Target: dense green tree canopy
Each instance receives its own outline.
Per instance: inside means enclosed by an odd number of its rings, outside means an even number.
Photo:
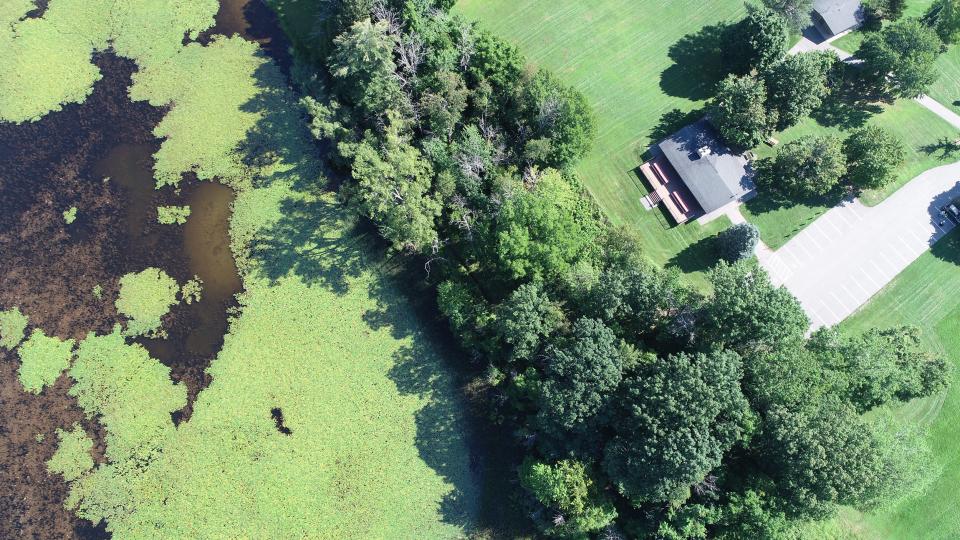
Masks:
[[[379,148],[375,147],[376,141],[364,141],[355,148],[352,168],[358,209],[377,223],[382,235],[393,243],[396,249],[427,250],[438,241],[435,220],[440,214],[441,208],[430,192],[432,181],[432,169],[429,162],[422,159],[419,150],[407,142],[401,132],[400,121],[395,119],[386,129],[385,139]]]
[[[596,130],[592,110],[584,96],[561,83],[551,72],[540,70],[522,88],[516,99],[518,106],[518,114],[532,130],[527,137],[525,154],[530,160],[545,166],[561,168],[573,163],[584,155],[590,149]]]
[[[813,9],[813,0],[762,0],[764,5],[771,10],[781,15],[788,24],[791,30],[795,32],[798,32],[811,25],[811,13]]]
[[[786,143],[778,151],[772,162],[764,165],[761,170],[760,180],[767,186],[782,193],[800,197],[808,197],[825,195],[836,188],[847,169],[846,157],[843,151],[843,142],[839,137],[827,135],[825,136],[807,136]]]
[[[520,468],[520,482],[544,507],[557,513],[547,516],[546,532],[552,536],[569,537],[580,537],[584,534],[604,528],[616,517],[617,513],[612,503],[601,491],[589,474],[582,462],[571,460],[562,460],[552,465],[527,458]]]
[[[741,149],[749,149],[761,143],[777,121],[775,111],[769,111],[766,104],[767,96],[766,88],[758,78],[749,75],[738,77],[731,75],[719,83],[716,94],[709,108],[710,120],[728,144]]]
[[[955,43],[960,36],[960,1],[956,0],[935,0],[930,7],[924,16],[924,21],[928,24],[933,27],[940,38],[944,43],[951,44]]]
[[[705,307],[704,320],[706,338],[743,350],[774,345],[780,346],[793,340],[802,339],[809,326],[809,321],[798,301],[783,287],[774,287],[765,271],[753,259],[731,265],[721,260],[708,276],[715,291],[713,300]]]
[[[710,354],[676,354],[662,359],[626,380],[618,398],[619,411],[614,422],[615,435],[605,450],[604,467],[623,495],[636,503],[647,501],[684,501],[691,485],[701,481],[712,470],[719,465],[723,455],[750,431],[751,413],[738,384],[743,371],[739,356],[731,352],[715,352]]]
[[[768,94],[767,105],[777,111],[777,129],[781,130],[793,125],[816,109],[830,92],[828,84],[828,76],[840,60],[833,52],[825,51],[806,52],[788,56],[771,66],[763,75]]]
[[[539,411],[536,418],[536,425],[547,434],[562,440],[566,430],[579,428],[599,412],[608,402],[622,377],[622,361],[614,333],[600,322],[594,319],[580,319],[574,323],[571,335],[548,347],[546,351],[544,372],[538,390]]]
[[[781,59],[787,53],[789,34],[788,22],[781,14],[763,5],[746,4],[747,15],[732,28],[728,35],[724,49],[725,58],[730,71],[739,74],[745,74],[753,70],[763,71]]]
[[[565,316],[557,303],[553,302],[539,284],[530,283],[522,285],[510,295],[506,301],[500,305],[497,311],[497,328],[499,336],[510,348],[510,360],[528,361],[541,347],[565,322]]]
[[[897,169],[905,162],[906,152],[904,143],[889,131],[878,126],[869,125],[858,129],[851,133],[844,143],[844,149],[848,166],[847,179],[856,187],[862,189],[877,189],[890,183],[896,177]]]
[[[494,233],[497,255],[501,264],[514,278],[557,279],[568,271],[571,265],[592,244],[596,231],[581,213],[578,196],[568,181],[557,170],[547,170],[541,174],[530,190],[519,185],[501,209]]]
[[[937,78],[934,62],[942,51],[942,41],[934,30],[915,19],[907,19],[885,26],[880,32],[868,33],[856,55],[863,60],[862,76],[865,81],[879,91],[894,97],[913,98],[924,92]]]

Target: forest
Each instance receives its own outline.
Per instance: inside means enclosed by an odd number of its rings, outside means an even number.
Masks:
[[[755,261],[720,262],[708,273],[709,293],[689,286],[675,270],[663,270],[647,260],[639,237],[604,220],[572,168],[590,147],[595,131],[592,109],[581,94],[544,69],[531,69],[515,47],[448,11],[450,2],[354,0],[324,4],[323,29],[311,43],[313,61],[297,72],[315,137],[335,147],[333,162],[344,178],[339,197],[373,223],[394,251],[403,253],[436,284],[438,306],[476,370],[489,415],[510,428],[523,450],[517,473],[529,512],[541,533],[562,538],[598,534],[664,538],[791,538],[801,535],[805,523],[833,517],[842,505],[873,511],[922,492],[938,473],[923,431],[896,420],[889,410],[895,404],[942,391],[951,380],[949,364],[924,348],[914,327],[878,328],[850,338],[828,328],[806,335],[810,323],[799,304],[785,289],[774,287]]]
[[[8,0],[0,9],[0,142],[0,203],[0,255],[0,407],[0,505],[0,536],[98,538],[502,538],[796,539],[832,537],[823,528],[844,511],[880,512],[924,495],[943,473],[926,427],[896,413],[900,404],[945,393],[953,381],[952,363],[914,326],[896,324],[810,330],[811,322],[797,298],[774,282],[752,254],[761,234],[752,224],[724,229],[712,264],[699,280],[664,262],[647,233],[607,214],[581,164],[604,135],[595,103],[557,73],[524,56],[519,47],[456,11],[453,0],[48,0]],[[744,134],[746,147],[803,120],[831,94],[857,83],[826,54],[784,57],[788,22],[767,8],[750,7],[730,26],[729,49],[750,65],[729,66],[707,105],[722,130]],[[819,189],[808,162],[829,155],[834,170],[853,170],[852,189],[890,182],[904,158],[903,144],[886,130],[865,128],[841,139],[792,141],[761,162],[771,186],[794,198]],[[935,61],[933,31],[912,22],[886,26],[866,41],[875,93],[904,93]],[[884,68],[904,40],[921,50],[914,72],[884,79]]]

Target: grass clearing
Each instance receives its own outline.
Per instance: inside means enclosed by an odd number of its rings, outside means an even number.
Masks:
[[[919,325],[924,331],[924,340],[931,349],[944,355],[960,369],[960,297],[956,293],[960,287],[960,232],[955,232],[942,240],[912,264],[856,314],[842,324],[842,330],[852,333],[904,324]],[[956,486],[960,479],[960,457],[955,448],[960,435],[960,385],[955,381],[946,394],[913,401],[903,406],[897,413],[903,418],[931,426],[932,444],[938,460],[944,467],[944,472],[926,495],[874,516],[845,512],[840,518],[850,529],[861,532],[865,538],[957,538],[960,534],[960,515],[956,511]]]
[[[810,116],[796,125],[776,135],[781,144],[806,136],[832,134],[844,137],[862,122],[887,129],[902,140],[906,147],[906,162],[899,170],[894,182],[882,189],[865,191],[860,198],[867,205],[877,204],[921,173],[934,167],[952,162],[952,158],[938,150],[937,144],[943,137],[956,138],[958,133],[953,127],[913,100],[900,100],[892,105],[878,105],[875,111],[854,117],[859,119],[843,125],[825,125]],[[803,201],[798,204],[793,201],[784,203],[761,193],[758,197],[744,205],[743,210],[745,217],[759,228],[764,242],[774,249],[778,248],[838,202],[839,196]],[[755,150],[759,157],[771,157],[776,154],[776,149],[762,145]]]
[[[670,48],[682,38],[700,31],[703,27],[739,19],[745,10],[740,0],[720,0],[712,2],[709,11],[697,0],[606,0],[602,2],[583,2],[575,0],[461,0],[454,10],[519,46],[532,64],[549,69],[585,94],[597,114],[598,135],[594,148],[577,167],[581,180],[613,223],[629,225],[641,235],[648,256],[659,264],[675,263],[690,272],[703,269],[715,262],[716,256],[697,243],[730,225],[726,217],[703,228],[695,223],[670,228],[667,216],[659,210],[646,211],[640,200],[648,191],[635,172],[647,147],[683,124],[684,114],[701,106],[712,93],[714,78],[679,68],[670,56]],[[706,284],[699,274],[693,278],[697,283]],[[693,44],[686,50],[697,51]],[[698,61],[708,65],[705,57]]]

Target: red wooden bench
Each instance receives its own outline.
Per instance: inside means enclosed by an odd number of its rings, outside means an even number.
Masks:
[[[689,208],[677,192],[672,192],[670,196],[679,208],[683,210],[684,213],[689,213]]]
[[[654,162],[651,162],[652,167],[658,177],[659,177],[663,184],[667,184],[669,181],[669,177],[663,172],[658,163]]]

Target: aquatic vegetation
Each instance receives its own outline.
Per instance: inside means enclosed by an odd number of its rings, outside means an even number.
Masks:
[[[78,210],[76,206],[72,206],[67,210],[64,211],[62,215],[66,224],[69,225],[73,223],[76,219]]]
[[[93,468],[94,462],[90,452],[93,446],[93,442],[79,423],[74,423],[70,431],[57,428],[56,432],[59,441],[57,451],[47,463],[48,470],[53,473],[60,474],[67,481],[72,481],[78,478],[83,474]]]
[[[185,34],[195,37],[199,32],[212,26],[218,7],[218,0],[129,0],[122,2],[107,0],[51,0],[45,13],[40,18],[23,18],[35,6],[33,2],[16,0],[0,10],[0,49],[6,53],[0,57],[0,120],[16,122],[33,121],[50,112],[60,110],[65,104],[82,102],[91,92],[94,83],[102,77],[99,70],[91,61],[93,53],[112,47],[117,54],[134,60],[142,67],[164,61],[179,51]]]
[[[235,145],[245,140],[247,133],[261,117],[248,105],[260,98],[261,93],[255,85],[231,83],[255,72],[269,60],[258,54],[258,46],[239,37],[229,38],[220,37],[205,47],[196,43],[187,44],[171,61],[147,66],[134,75],[130,93],[133,100],[145,100],[156,106],[175,105],[154,130],[156,136],[165,139],[155,157],[155,175],[158,186],[177,184],[183,172],[195,172],[201,180],[216,178],[231,179],[244,176],[247,170],[241,153],[235,152]],[[195,84],[202,79],[205,84]]]
[[[162,206],[157,208],[158,218],[158,222],[161,224],[176,224],[181,225],[187,222],[187,218],[191,215],[191,210],[190,206]]]
[[[186,390],[170,380],[170,370],[116,329],[107,336],[88,336],[78,347],[70,375],[76,382],[70,392],[89,417],[98,417],[106,432],[107,461],[71,481],[68,504],[80,516],[105,523],[117,537],[187,537],[459,537],[472,521],[477,506],[456,387],[439,354],[401,295],[376,271],[362,237],[350,232],[354,219],[316,186],[323,176],[297,105],[279,69],[252,44],[237,38],[219,38],[207,45],[189,44],[162,64],[140,66],[130,96],[172,107],[155,133],[164,138],[155,166],[158,183],[176,183],[185,171],[226,183],[237,191],[231,223],[231,244],[245,286],[222,350],[207,369],[213,381],[197,396],[190,418],[176,426],[171,415],[186,406]],[[177,290],[154,269],[125,277],[116,306],[137,324],[154,327]]]
[[[130,318],[127,325],[127,333],[133,335],[149,335],[160,329],[162,323],[161,318],[168,313],[171,307],[177,303],[177,294],[179,287],[176,281],[161,270],[156,268],[148,268],[140,272],[128,274],[122,277],[120,281],[120,292],[116,302],[116,306],[119,312]]]
[[[182,287],[180,292],[182,301],[188,305],[193,303],[198,302],[202,299],[203,282],[199,277],[195,276],[186,282]]]
[[[0,347],[7,349],[12,349],[18,345],[22,340],[28,323],[28,318],[20,312],[19,308],[13,308],[5,311],[0,311]]]
[[[38,394],[45,386],[53,384],[63,371],[69,367],[74,341],[70,339],[64,341],[54,337],[48,337],[39,329],[34,329],[29,338],[20,345],[18,352],[21,362],[18,372],[19,379],[26,390]]]

